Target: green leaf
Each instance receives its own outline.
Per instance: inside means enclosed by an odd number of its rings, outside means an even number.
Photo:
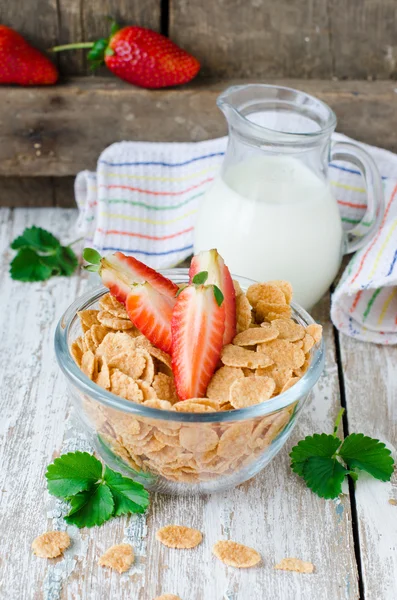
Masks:
[[[99,269],[97,265],[87,265],[83,267],[85,271],[94,272],[98,273]]]
[[[95,249],[89,248],[88,247],[83,249],[83,259],[87,262],[94,265],[100,265],[101,259],[102,258],[100,254]]]
[[[94,63],[98,66],[103,63],[104,59],[104,54],[106,49],[108,45],[108,38],[102,38],[95,42],[94,45],[88,53],[87,57],[89,61]]]
[[[58,266],[60,270],[60,274],[64,276],[71,276],[76,269],[78,265],[78,260],[76,255],[72,249],[68,246],[61,246],[57,254]]]
[[[374,477],[382,481],[389,481],[393,473],[394,467],[394,461],[391,456],[391,452],[383,443],[376,439],[371,438],[360,433],[356,434],[352,433],[344,441],[338,453],[343,459],[350,469],[358,469],[366,471]]]
[[[112,470],[106,466],[105,468],[104,479],[107,485],[110,489],[112,493],[114,501],[114,516],[131,513],[143,513],[149,505],[149,494],[141,484],[133,481]]]
[[[12,261],[10,267],[10,275],[12,279],[27,282],[34,282],[47,280],[51,277],[53,269],[52,267],[47,265],[42,261],[40,256],[33,250],[29,248],[21,248],[18,253]]]
[[[18,237],[12,242],[11,247],[12,249],[17,250],[23,248],[28,248],[46,253],[56,250],[60,245],[59,240],[49,232],[39,227],[33,226],[33,227],[25,229],[22,235]]]
[[[113,513],[114,509],[114,502],[112,494],[109,488],[106,484],[101,483],[93,485],[90,489],[81,492],[77,494],[70,499],[71,509],[65,519],[67,523],[76,525],[78,528],[98,526],[109,520]]]
[[[175,295],[175,297],[178,297],[181,292],[187,287],[189,286],[186,285],[178,289]]]
[[[308,436],[293,447],[290,454],[292,470],[299,475],[303,476],[305,462],[312,457],[333,457],[337,450],[341,444],[342,441],[332,435],[328,435],[323,433],[324,434],[315,434],[312,436]]]
[[[217,285],[213,285],[213,289],[215,298],[217,303],[219,307],[221,306],[224,300],[224,296],[222,292]]]
[[[192,282],[192,283],[197,284],[203,284],[207,281],[208,277],[208,271],[203,271],[198,273],[193,277]]]
[[[46,474],[48,491],[53,495],[62,498],[68,498],[93,486],[102,476],[102,463],[89,453],[77,451],[65,454],[54,460],[54,462],[48,466]]]
[[[111,23],[110,37],[114,36],[120,29],[121,28],[119,24],[115,21],[112,18]]]
[[[337,459],[324,456],[312,456],[305,461],[303,468],[303,477],[308,487],[319,496],[328,499],[335,498],[339,496],[342,491],[342,483],[348,472]]]

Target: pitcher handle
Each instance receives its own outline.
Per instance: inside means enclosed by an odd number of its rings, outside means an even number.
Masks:
[[[383,188],[382,180],[377,167],[371,156],[364,150],[353,143],[347,142],[337,142],[332,145],[331,152],[331,161],[338,160],[349,162],[356,166],[362,174],[365,184],[367,195],[367,209],[361,221],[351,229],[347,231],[347,241],[345,254],[351,253],[361,248],[371,240],[380,226],[385,211]],[[364,225],[365,220],[370,226]]]

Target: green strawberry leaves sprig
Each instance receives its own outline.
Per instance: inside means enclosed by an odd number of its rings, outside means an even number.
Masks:
[[[319,496],[328,499],[335,499],[341,494],[343,481],[348,475],[355,481],[359,478],[359,471],[365,471],[377,479],[384,481],[390,481],[394,468],[394,461],[391,456],[391,452],[382,442],[359,433],[353,433],[347,436],[344,441],[337,437],[337,430],[345,409],[341,409],[336,420],[333,435],[315,434],[307,437],[292,448],[290,455],[292,470],[304,479],[308,487]]]
[[[78,260],[76,255],[70,245],[66,246],[62,246],[59,240],[49,232],[39,227],[34,226],[25,229],[22,235],[17,237],[11,244],[11,248],[17,251],[17,254],[10,264],[10,274],[12,279],[27,282],[34,282],[47,280],[54,275],[70,276],[74,272],[78,265]]]
[[[68,502],[71,508],[65,519],[67,523],[75,525],[80,528],[97,526],[101,525],[113,517],[133,513],[144,513],[149,504],[149,494],[141,484],[123,476],[102,463],[89,453],[76,451],[65,454],[56,459],[48,466],[46,474],[48,491],[51,494]]]
[[[201,271],[194,276],[191,283],[198,285],[203,285],[206,283],[209,274],[208,271]],[[224,296],[222,292],[219,287],[214,284],[212,284],[213,291],[215,299],[219,307],[221,306],[224,300]],[[176,297],[188,286],[186,285],[177,290]]]

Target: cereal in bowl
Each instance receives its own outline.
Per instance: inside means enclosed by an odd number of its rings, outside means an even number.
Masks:
[[[85,375],[99,386],[131,402],[150,408],[177,413],[202,413],[231,412],[266,402],[289,389],[298,382],[310,366],[313,349],[321,339],[321,326],[315,324],[305,327],[291,317],[292,288],[288,282],[275,281],[250,285],[246,293],[234,281],[216,250],[193,257],[189,284],[179,288],[169,280],[135,260],[118,253],[100,261],[101,277],[112,293],[102,296],[98,310],[81,311],[79,315],[83,334],[71,344],[71,354]],[[186,422],[133,415],[100,404],[85,397],[85,409],[94,422],[99,436],[109,449],[135,470],[162,476],[170,481],[196,483],[227,475],[250,464],[273,442],[291,421],[296,403],[265,417],[252,418],[248,423],[237,419],[224,422]],[[132,283],[128,289],[125,281],[138,274],[145,283]],[[127,273],[120,284],[117,279],[120,268]]]

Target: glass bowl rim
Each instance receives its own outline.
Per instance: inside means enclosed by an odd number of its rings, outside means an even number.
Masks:
[[[195,413],[171,411],[153,408],[127,400],[108,391],[96,384],[83,373],[76,363],[69,349],[68,340],[70,329],[77,316],[77,312],[98,301],[101,296],[108,292],[107,287],[101,286],[89,290],[84,294],[78,297],[66,310],[61,317],[57,325],[54,338],[55,352],[58,364],[67,379],[75,385],[80,391],[101,404],[126,413],[148,418],[181,422],[196,422],[205,423],[212,422],[241,421],[266,416],[289,406],[298,399],[308,394],[317,382],[322,372],[324,364],[324,344],[323,339],[316,345],[309,368],[297,383],[285,392],[267,401],[244,408],[227,411],[220,411],[205,413]],[[292,302],[293,315],[300,317],[308,325],[317,323],[299,304]],[[188,278],[188,268],[172,268],[158,271],[167,277]],[[240,276],[232,275],[233,279],[237,280],[244,289],[256,281]]]

